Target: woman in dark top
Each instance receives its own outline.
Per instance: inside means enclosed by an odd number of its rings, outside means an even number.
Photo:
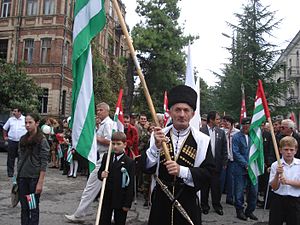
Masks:
[[[47,166],[48,159],[49,153],[49,145],[47,140],[38,126],[40,118],[37,114],[30,113],[26,115],[25,121],[25,125],[27,132],[21,139],[19,145],[19,152],[18,171],[17,180],[19,188],[19,195],[21,206],[21,225],[39,225],[39,200],[43,187],[44,179]]]

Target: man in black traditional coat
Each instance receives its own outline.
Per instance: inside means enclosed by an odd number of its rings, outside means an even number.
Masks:
[[[211,174],[215,169],[215,166],[209,143],[209,137],[198,130],[191,127],[189,123],[195,113],[197,96],[196,92],[190,87],[183,85],[179,85],[170,90],[169,97],[169,101],[170,115],[174,124],[163,129],[156,127],[150,139],[150,146],[143,157],[144,168],[144,172],[156,174],[161,181],[167,186],[169,190],[179,202],[185,210],[195,225],[201,225],[201,211],[199,201],[199,192],[205,182],[210,178]],[[152,204],[148,224],[151,225],[185,225],[190,224],[179,212],[168,198],[156,182],[152,194]],[[170,154],[171,160],[167,160],[161,146],[163,141],[166,142]]]

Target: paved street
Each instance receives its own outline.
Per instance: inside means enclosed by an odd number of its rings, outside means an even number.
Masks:
[[[56,169],[48,169],[40,206],[40,225],[64,225],[73,224],[67,222],[64,218],[64,214],[72,214],[78,205],[83,188],[84,189],[86,181],[86,177],[79,176],[75,179],[62,176],[60,171]],[[10,193],[11,183],[6,174],[6,153],[0,153],[0,225],[15,225],[20,224],[20,204],[15,208],[10,208]],[[214,225],[248,224],[255,224],[255,221],[249,221],[243,222],[235,218],[235,211],[233,206],[227,205],[223,202],[225,216],[220,216],[212,211],[207,215],[203,215],[203,225],[209,224]],[[132,208],[128,215],[127,222],[128,225],[140,225],[147,224],[147,221],[149,210],[145,209],[144,210],[142,198],[140,197],[135,205],[134,203]],[[94,225],[98,203],[95,201],[90,209],[90,213],[86,218],[84,225]],[[258,217],[260,221],[266,221],[268,217],[268,211],[263,212],[263,209],[257,209],[255,213]]]

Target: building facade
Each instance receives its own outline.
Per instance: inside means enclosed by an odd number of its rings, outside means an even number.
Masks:
[[[300,31],[299,31],[283,52],[275,64],[280,65],[282,69],[276,76],[276,81],[278,82],[287,81],[291,81],[291,84],[285,94],[284,98],[279,100],[282,107],[291,107],[293,110],[285,117],[293,117],[292,113],[294,115],[296,124],[299,129],[300,113],[299,109],[300,105]]]
[[[74,4],[75,0],[0,0],[0,57],[8,62],[16,63],[25,62],[25,72],[29,75],[33,77],[36,82],[42,89],[44,93],[39,97],[41,105],[39,110],[42,115],[47,115],[63,117],[69,116],[71,112],[72,80],[72,65],[71,61],[72,53],[72,35]],[[96,39],[97,47],[101,54],[104,63],[109,65],[112,54],[115,58],[128,55],[126,51],[127,46],[119,26],[118,20],[112,8],[112,1],[105,1],[105,6],[107,17],[107,24],[105,28]],[[119,1],[122,13],[125,15],[125,6]]]

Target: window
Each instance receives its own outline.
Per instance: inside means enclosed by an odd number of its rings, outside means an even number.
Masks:
[[[23,56],[24,61],[28,63],[29,64],[33,63],[32,62],[33,56],[34,44],[34,40],[32,39],[26,39],[25,42],[24,57]]]
[[[119,57],[119,46],[118,41],[115,41],[114,50],[114,55],[117,57]]]
[[[40,104],[39,113],[47,113],[48,111],[48,103],[49,89],[47,88],[43,88],[42,93],[42,94],[43,95],[39,96],[39,100]]]
[[[299,51],[297,51],[296,54],[296,66],[297,74],[300,74],[300,67],[299,69],[300,65],[299,55]]]
[[[37,8],[38,10],[37,3],[38,3],[37,0],[27,0],[27,14],[28,16],[37,15]]]
[[[112,18],[113,12],[113,8],[112,1],[110,0],[109,5],[109,16],[111,16]]]
[[[1,40],[0,38],[0,59],[7,60],[8,44],[8,40],[6,39],[2,40],[4,39]]]
[[[111,35],[109,35],[108,38],[108,53],[109,55],[113,55],[114,53],[114,43],[113,39]]]
[[[55,1],[53,0],[45,0],[44,3],[44,14],[46,15],[50,15],[54,14],[55,8]]]
[[[121,48],[121,56],[124,56],[124,49],[122,45]]]
[[[44,38],[43,40],[42,38],[41,53],[41,63],[43,64],[50,63],[51,47],[51,39],[49,38]]]
[[[3,0],[2,6],[1,9],[1,17],[3,18],[8,17],[10,16],[11,0]]]
[[[66,109],[66,90],[63,90],[62,99],[62,112],[61,110],[62,115],[65,115]]]

